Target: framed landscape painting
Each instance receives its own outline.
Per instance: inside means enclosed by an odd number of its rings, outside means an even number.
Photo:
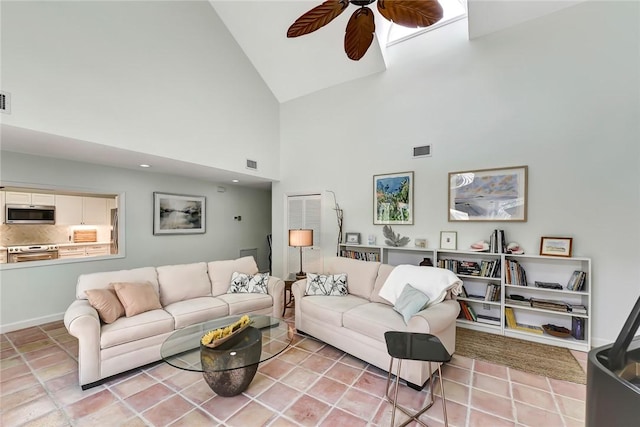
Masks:
[[[518,221],[525,222],[527,218],[527,165],[514,167],[454,172],[449,173],[449,196],[448,221]]]
[[[171,194],[154,192],[154,207],[153,230],[154,235],[175,234],[194,234],[205,233],[205,197],[201,196],[195,196]]]
[[[414,171],[380,175],[374,175],[373,179],[374,203],[374,224],[379,224],[383,225],[392,224],[400,225],[407,224],[413,224],[413,185]]]

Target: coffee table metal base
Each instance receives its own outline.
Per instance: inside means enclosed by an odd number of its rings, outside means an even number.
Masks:
[[[203,377],[209,386],[217,395],[225,397],[230,397],[238,395],[247,389],[249,385],[252,381],[257,371],[258,365],[254,365],[249,367],[233,369],[233,370],[217,372],[203,372]]]
[[[246,390],[253,379],[257,371],[262,349],[261,333],[257,328],[249,327],[236,338],[214,349],[201,345],[201,362],[203,370],[203,377],[211,389],[217,394],[224,397],[236,396]]]

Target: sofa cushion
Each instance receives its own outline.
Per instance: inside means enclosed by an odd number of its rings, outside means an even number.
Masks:
[[[118,298],[114,289],[92,289],[86,291],[89,303],[98,313],[101,320],[105,323],[112,323],[117,319],[125,315],[125,310],[122,304]]]
[[[305,295],[325,295],[344,296],[348,294],[347,274],[342,274],[320,275],[312,273],[307,273],[307,285],[305,291]]]
[[[406,331],[407,327],[402,316],[391,307],[389,305],[377,303],[367,303],[353,308],[344,313],[343,320],[344,327],[353,331],[364,335],[384,343],[384,332],[389,330]]]
[[[273,307],[273,297],[267,294],[253,293],[243,293],[241,294],[237,293],[235,294],[224,294],[217,297],[217,299],[223,301],[228,305],[229,315],[244,314],[249,312],[261,310]]]
[[[217,298],[209,297],[203,297],[193,298],[188,300],[176,302],[163,307],[175,319],[175,328],[178,329],[194,324],[204,322],[213,319],[227,316],[229,312],[227,303]]]
[[[303,313],[305,317],[313,318],[325,324],[330,327],[343,327],[343,314],[357,306],[368,304],[368,300],[354,295],[347,295],[345,296],[306,296],[300,301],[296,300],[296,304],[300,304]]]
[[[403,316],[405,323],[408,323],[412,316],[422,310],[426,306],[429,301],[429,297],[412,286],[407,284],[396,301],[393,309]]]
[[[207,264],[203,262],[198,263],[161,266],[157,268],[159,286],[160,302],[165,306],[177,302],[199,297],[211,296],[211,285],[207,272]]]
[[[253,275],[237,272],[232,273],[232,279],[227,293],[261,293],[265,294],[268,293],[267,286],[269,275],[268,273],[260,273]]]
[[[208,263],[208,273],[211,283],[211,292],[213,296],[219,296],[228,292],[233,272],[237,272],[254,275],[259,271],[255,260],[252,256],[248,256],[232,260],[213,261]]]
[[[374,287],[375,282],[380,264],[379,262],[374,262],[358,260],[342,257],[328,257],[325,262],[325,274],[335,274],[346,273],[349,281],[349,294],[361,297],[368,300]]]
[[[87,299],[86,290],[95,289],[107,289],[112,288],[111,283],[116,282],[150,282],[156,291],[159,292],[157,274],[155,267],[145,267],[135,269],[85,274],[79,275],[76,289],[76,299]]]
[[[378,273],[373,291],[369,299],[372,302],[376,302],[385,304],[392,305],[390,302],[380,296],[379,293],[387,278],[392,271],[396,267],[388,264],[381,264]]]
[[[132,317],[121,317],[111,324],[107,324],[102,327],[100,338],[100,345],[102,349],[150,337],[174,331],[174,320],[172,316],[162,309],[149,311]]]
[[[117,295],[125,310],[126,317],[131,317],[148,311],[162,308],[157,292],[149,282],[140,283],[120,282],[115,282],[113,286]]]

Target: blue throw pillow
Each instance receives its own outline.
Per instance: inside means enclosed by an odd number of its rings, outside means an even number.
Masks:
[[[394,306],[394,310],[401,314],[404,318],[405,323],[408,323],[411,317],[423,309],[429,303],[429,297],[409,284],[406,284]]]

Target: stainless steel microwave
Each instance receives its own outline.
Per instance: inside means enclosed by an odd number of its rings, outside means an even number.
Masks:
[[[31,205],[16,205],[6,204],[6,211],[5,222],[8,224],[55,224],[55,206]]]

